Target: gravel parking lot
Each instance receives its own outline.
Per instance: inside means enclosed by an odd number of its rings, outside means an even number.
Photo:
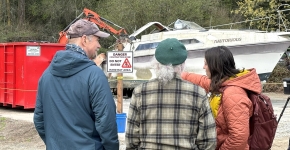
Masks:
[[[36,131],[32,122],[33,110],[12,109],[6,107],[0,106],[0,146],[1,144],[0,150],[45,150],[45,145],[39,137]],[[272,150],[286,150],[288,146],[290,134],[290,102],[289,102],[283,114],[278,127],[272,148]],[[277,118],[279,117],[282,110],[289,95],[285,95],[280,93],[264,93],[269,96],[270,96],[274,107],[275,114],[277,114]],[[125,149],[125,133],[119,133],[120,147],[121,150]],[[130,99],[124,99],[123,104],[123,112],[127,113],[130,101]]]

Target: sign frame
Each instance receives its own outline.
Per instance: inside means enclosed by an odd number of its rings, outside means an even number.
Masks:
[[[107,54],[107,72],[110,73],[133,73],[133,52],[131,51],[108,51]]]
[[[26,46],[26,56],[41,56],[41,47],[39,46]]]

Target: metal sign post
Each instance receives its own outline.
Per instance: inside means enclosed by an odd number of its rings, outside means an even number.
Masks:
[[[278,124],[284,112],[285,108],[286,108],[290,98],[290,95],[287,99],[286,103],[285,104],[281,113],[280,114],[280,118],[279,116],[278,122]],[[290,143],[289,142],[289,144],[290,144]]]
[[[290,95],[287,99],[287,100],[283,108],[282,113],[281,111],[278,121],[278,125],[279,123],[279,122],[284,112],[285,108],[286,108],[288,103],[290,99]],[[290,139],[289,137],[289,142],[288,149],[286,150],[290,150]]]

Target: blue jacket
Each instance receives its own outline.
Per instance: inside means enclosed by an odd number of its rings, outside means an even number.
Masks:
[[[79,47],[75,45],[68,45],[64,51],[58,51],[55,55],[51,63],[39,80],[38,87],[36,104],[34,114],[34,123],[37,131],[44,142],[48,150],[119,150],[119,145],[116,120],[116,108],[108,82],[108,81],[102,70],[96,66],[94,62],[88,59],[83,50]]]

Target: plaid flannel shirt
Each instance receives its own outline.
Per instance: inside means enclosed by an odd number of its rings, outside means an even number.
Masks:
[[[164,86],[162,85],[155,79],[137,86],[134,90],[129,109],[127,121],[126,138],[126,149],[162,149],[166,150],[173,149],[194,149],[213,150],[216,146],[216,131],[215,124],[207,98],[203,88],[183,80],[178,75],[174,79]]]

